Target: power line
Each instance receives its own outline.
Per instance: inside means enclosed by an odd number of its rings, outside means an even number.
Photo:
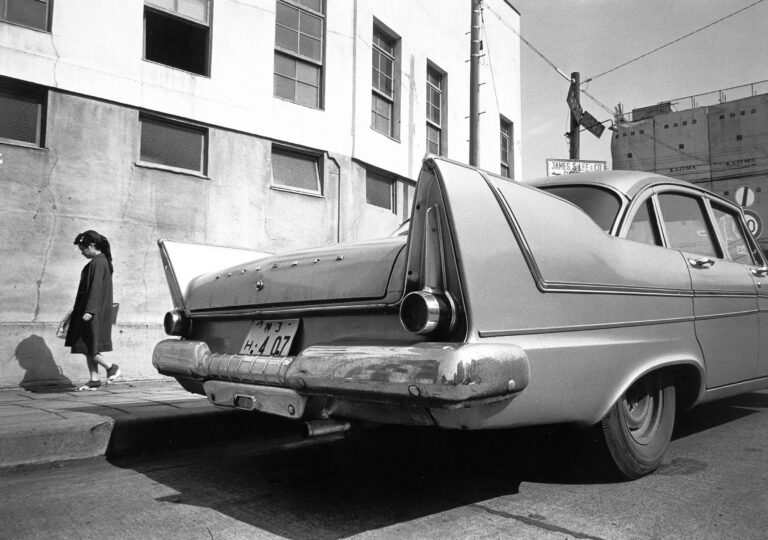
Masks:
[[[570,83],[572,82],[571,77],[562,70],[556,66],[556,64],[548,58],[531,43],[523,37],[521,33],[508,24],[492,7],[486,4],[482,5],[495,15],[499,22],[511,31],[524,43],[558,73]],[[606,111],[613,117],[613,110],[605,105],[596,98],[583,89],[579,90],[595,103]]]
[[[637,57],[623,63],[613,68],[592,77],[586,79],[583,84],[587,83],[639,60],[695,34],[714,25],[740,13],[764,1],[765,0],[757,0],[751,4],[704,26],[703,26],[676,39],[658,47]]]

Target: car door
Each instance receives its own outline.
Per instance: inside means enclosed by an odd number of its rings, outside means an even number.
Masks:
[[[749,268],[755,263],[748,249],[746,255],[733,243],[730,251],[722,246],[721,235],[708,199],[693,189],[678,188],[674,190],[658,190],[655,195],[665,245],[682,253],[688,263],[694,295],[693,299],[696,335],[702,349],[706,366],[706,388],[713,388],[754,378],[757,371],[759,343],[759,326],[757,289]],[[728,207],[720,203],[716,208],[721,218],[729,214]]]
[[[740,213],[736,209],[727,207],[716,202],[711,202],[712,212],[725,254],[730,260],[744,264],[750,273],[756,288],[758,301],[759,315],[759,340],[757,370],[754,376],[759,377],[768,376],[768,270],[759,247],[750,234]]]

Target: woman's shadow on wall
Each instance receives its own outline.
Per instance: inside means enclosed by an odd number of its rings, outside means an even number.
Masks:
[[[63,375],[60,367],[55,363],[53,355],[43,338],[37,335],[31,335],[20,342],[15,350],[15,356],[21,368],[25,370],[25,374],[19,385],[23,389],[38,393],[47,393],[71,391],[74,386],[70,379]]]

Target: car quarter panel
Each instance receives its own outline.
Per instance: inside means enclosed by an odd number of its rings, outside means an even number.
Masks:
[[[578,208],[561,199],[525,185],[508,182],[447,161],[436,160],[457,248],[469,328],[468,340],[510,342],[522,347],[530,362],[530,386],[508,405],[487,405],[494,411],[465,410],[453,415],[440,411],[433,413],[441,426],[462,427],[462,415],[470,426],[494,427],[549,422],[597,422],[634,379],[656,367],[687,364],[703,374],[703,361],[694,330],[693,294],[686,262],[679,252],[609,236]]]

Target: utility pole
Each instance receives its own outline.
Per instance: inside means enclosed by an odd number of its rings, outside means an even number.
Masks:
[[[580,103],[580,72],[571,72],[571,90],[569,93],[569,104],[571,109],[569,139],[569,149],[570,159],[580,159],[580,123],[582,110]]]
[[[470,73],[470,102],[469,125],[469,164],[477,167],[478,145],[479,107],[479,69],[480,47],[480,14],[481,0],[471,0],[471,30],[470,34],[471,40]]]

